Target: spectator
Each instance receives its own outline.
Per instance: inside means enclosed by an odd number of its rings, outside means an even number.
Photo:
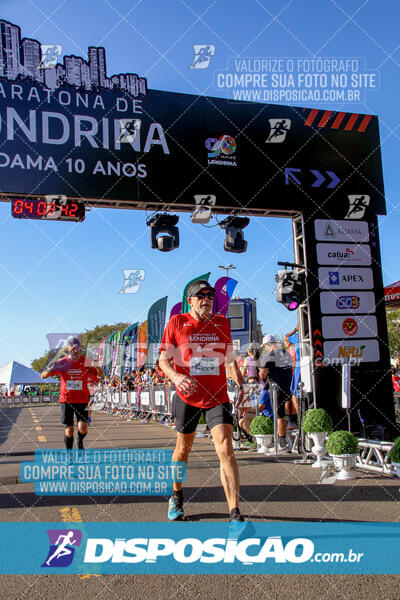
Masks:
[[[247,355],[242,366],[241,370],[243,377],[248,378],[259,378],[258,370],[260,353],[259,346],[254,343],[250,343],[247,349]]]

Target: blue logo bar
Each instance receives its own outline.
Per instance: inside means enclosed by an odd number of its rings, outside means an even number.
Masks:
[[[391,574],[399,574],[398,546],[400,523],[248,523],[239,536],[233,535],[229,523],[105,523],[17,523],[0,523],[0,574],[86,573],[113,574],[243,574]],[[27,540],[31,547],[27,553]]]

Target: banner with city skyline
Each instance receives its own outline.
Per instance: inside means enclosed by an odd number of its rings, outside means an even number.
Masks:
[[[61,60],[61,50],[57,44],[43,45],[38,40],[22,37],[20,27],[0,19],[0,166],[1,198],[10,201],[10,195],[39,198],[45,195],[58,195],[80,200],[86,204],[126,208],[179,208],[184,211],[195,205],[194,196],[202,193],[217,197],[214,211],[226,212],[233,207],[249,214],[264,214],[267,202],[268,210],[297,211],[323,204],[333,217],[344,218],[348,210],[349,195],[363,194],[366,216],[385,213],[385,204],[377,117],[310,109],[174,93],[148,89],[146,79],[134,73],[107,75],[106,52],[103,47],[89,47],[87,57],[68,55]],[[364,178],[362,189],[358,190],[360,176]],[[337,186],[341,194],[332,193]],[[267,189],[268,199],[262,191]]]

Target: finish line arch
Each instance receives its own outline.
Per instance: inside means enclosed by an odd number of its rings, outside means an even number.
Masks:
[[[381,423],[392,436],[395,424],[377,216],[386,213],[377,116],[244,102],[145,89],[135,97],[123,90],[99,89],[85,92],[67,84],[48,93],[41,82],[0,78],[0,135],[1,199],[6,202],[16,198],[41,198],[45,195],[64,195],[90,206],[140,210],[193,211],[195,194],[216,196],[215,213],[248,216],[274,216],[292,218],[296,259],[307,267],[308,305],[300,314],[302,341],[309,341],[314,373],[316,405],[327,409],[343,430],[347,426],[341,406],[341,363],[352,363],[352,414],[354,430],[358,424],[357,409],[368,422]]]

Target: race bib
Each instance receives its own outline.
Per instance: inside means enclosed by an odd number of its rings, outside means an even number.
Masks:
[[[66,389],[69,391],[81,391],[82,389],[82,381],[80,380],[68,380],[66,383]]]
[[[190,362],[190,376],[209,375],[219,375],[219,362],[218,357],[191,357]]]

